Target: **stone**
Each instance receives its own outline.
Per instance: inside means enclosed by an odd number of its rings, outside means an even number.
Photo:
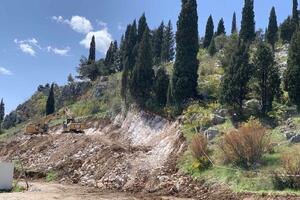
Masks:
[[[210,140],[214,139],[219,133],[219,130],[215,128],[210,128],[204,132],[204,135]]]
[[[295,132],[291,131],[286,131],[284,134],[285,136],[288,140],[292,138],[293,136],[297,135]]]
[[[256,99],[252,99],[247,101],[243,104],[245,105],[243,106],[246,113],[246,114],[251,115],[256,115],[260,113],[261,107],[260,101]]]
[[[226,117],[226,116],[228,112],[228,110],[226,109],[219,109],[215,111],[214,114],[217,115],[221,116],[222,117]]]
[[[225,117],[224,117],[214,114],[212,120],[212,124],[215,125],[222,124],[226,121]]]
[[[300,134],[296,134],[295,136],[291,137],[289,141],[291,142],[289,143],[299,143],[300,141]]]

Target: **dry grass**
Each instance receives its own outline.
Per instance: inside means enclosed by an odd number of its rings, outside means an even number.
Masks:
[[[201,134],[196,134],[198,135],[193,136],[190,147],[192,154],[192,155],[196,161],[197,162],[192,165],[197,166],[198,169],[203,170],[208,168],[211,164],[208,158],[209,152],[208,144],[208,140],[205,136]]]
[[[241,125],[237,130],[230,131],[225,135],[223,140],[218,144],[223,152],[224,156],[224,161],[228,163],[232,163],[245,168],[249,168],[254,166],[258,162],[259,162],[262,156],[269,148],[270,141],[269,136],[266,129],[256,120],[250,118],[250,121]]]

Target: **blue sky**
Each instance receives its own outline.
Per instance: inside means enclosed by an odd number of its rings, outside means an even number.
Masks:
[[[181,0],[25,0],[1,0],[0,5],[0,53],[0,98],[4,98],[6,105],[6,112],[13,110],[16,106],[29,98],[40,84],[55,82],[61,85],[66,83],[68,73],[76,74],[75,67],[77,67],[81,56],[87,56],[88,50],[87,48],[91,35],[96,34],[97,50],[97,58],[103,57],[110,40],[119,40],[127,24],[131,22],[145,12],[149,24],[151,28],[157,27],[161,21],[171,19],[175,28],[181,4]],[[230,30],[232,14],[236,10],[238,23],[240,23],[243,0],[198,0],[199,28],[200,36],[204,35],[205,24],[209,14],[213,15],[215,26],[220,18],[224,18],[227,31]],[[272,6],[276,7],[278,21],[282,22],[291,12],[291,0],[270,0],[264,1],[256,0],[255,4],[256,20],[256,27],[264,29],[267,25],[269,13]]]

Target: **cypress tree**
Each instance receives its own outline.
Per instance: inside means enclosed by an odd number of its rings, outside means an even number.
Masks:
[[[69,83],[73,83],[74,81],[74,79],[71,73],[69,74],[67,79]]]
[[[254,0],[245,0],[245,2],[242,14],[242,18],[240,34],[241,39],[247,42],[253,41],[255,38],[255,23],[254,4]]]
[[[124,60],[125,44],[125,39],[123,34],[121,37],[120,43],[119,54],[120,63],[119,66],[120,66],[119,69],[121,72],[124,68]]]
[[[214,24],[213,20],[212,15],[210,15],[207,21],[205,35],[203,43],[203,47],[206,48],[208,48],[214,35]]]
[[[298,0],[293,0],[293,4],[292,17],[292,21],[294,29],[294,31],[295,31],[299,24],[299,20],[298,5]]]
[[[236,13],[234,12],[232,19],[232,23],[231,34],[237,33],[237,26],[236,17]]]
[[[0,106],[0,135],[2,132],[2,124],[4,119],[5,113],[5,105],[3,99],[1,99]]]
[[[270,111],[272,110],[272,103],[274,99],[274,97],[280,93],[280,84],[281,82],[279,74],[279,70],[277,66],[275,64],[274,55],[272,51],[268,45],[262,42],[261,41],[254,56],[254,66],[256,70],[256,71],[255,75],[258,82],[258,93],[260,97],[262,108],[262,113],[265,114]]]
[[[174,37],[172,25],[171,20],[169,20],[168,24],[164,31],[163,38],[162,50],[161,55],[162,62],[169,62],[173,60],[174,58],[175,53],[174,50]]]
[[[245,42],[240,42],[238,47],[232,55],[230,63],[228,67],[225,71],[225,74],[222,83],[221,102],[225,104],[230,105],[236,108],[241,112],[242,111],[243,99],[244,101],[248,92],[248,88],[247,86],[250,79],[252,70],[249,64],[249,60],[248,47],[243,43]]]
[[[197,4],[196,0],[182,0],[182,8],[177,24],[176,41],[177,45],[176,52],[176,58],[174,66],[173,76],[172,80],[173,88],[174,100],[176,104],[180,105],[186,100],[191,97],[195,97],[197,94],[198,66],[199,62],[197,59],[197,54],[199,49],[198,30],[198,23]]]
[[[169,78],[164,69],[165,68],[159,68],[155,77],[155,79],[153,89],[155,97],[156,103],[158,106],[162,107],[166,105],[167,101],[167,95],[169,83]]]
[[[96,49],[95,36],[93,36],[90,44],[89,56],[88,60],[88,64],[94,63],[96,59]]]
[[[154,37],[154,50],[153,48],[154,56],[154,62],[157,66],[158,65],[161,63],[162,47],[164,34],[164,23],[162,22],[159,27],[155,32]]]
[[[132,77],[130,87],[130,91],[133,98],[135,99],[136,103],[142,107],[144,107],[147,100],[149,100],[151,92],[153,86],[154,76],[154,71],[152,67],[152,59],[153,59],[152,55],[150,37],[148,28],[146,28],[145,32],[141,41],[139,45],[137,61],[132,72]]]
[[[144,33],[148,26],[147,23],[145,15],[145,12],[140,18],[138,22],[138,29],[137,42],[140,43],[142,39]]]
[[[54,89],[54,84],[52,84],[49,92],[48,98],[46,104],[46,115],[49,115],[54,113],[55,111],[55,104]]]
[[[297,105],[298,110],[300,110],[300,59],[300,33],[298,30],[293,36],[291,41],[288,58],[288,67],[285,76],[285,87],[289,95],[290,100],[295,104]]]
[[[283,42],[287,43],[290,42],[294,31],[293,28],[292,21],[290,17],[288,17],[280,26],[280,37],[283,41]]]
[[[213,38],[210,45],[208,49],[208,52],[210,56],[214,56],[215,55],[217,51],[215,41],[215,39]]]
[[[115,43],[111,42],[108,50],[107,51],[105,59],[105,65],[110,66],[113,64],[114,60],[114,44]]]
[[[272,7],[272,8],[269,19],[268,31],[266,33],[267,40],[272,46],[272,47],[274,51],[276,40],[277,42],[278,27],[277,22],[277,18],[276,14],[275,7]]]
[[[218,24],[216,35],[217,36],[224,34],[225,36],[226,32],[225,30],[224,21],[222,17]]]

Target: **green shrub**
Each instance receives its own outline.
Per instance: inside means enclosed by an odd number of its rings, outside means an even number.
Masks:
[[[53,171],[49,171],[46,175],[46,182],[52,182],[56,180],[57,180],[58,176],[56,172]]]

